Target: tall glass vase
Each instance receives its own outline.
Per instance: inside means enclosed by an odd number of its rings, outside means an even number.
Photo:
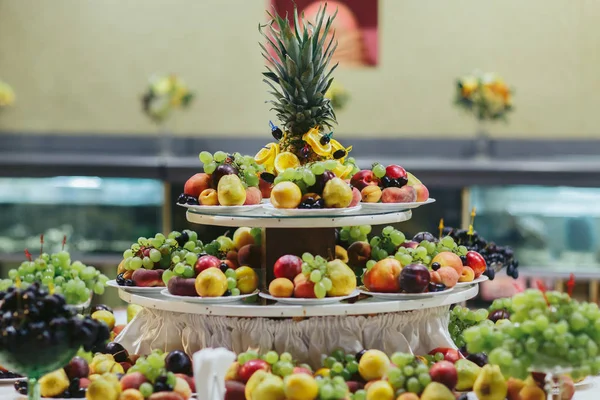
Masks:
[[[159,147],[158,150],[158,156],[161,160],[162,163],[166,164],[167,160],[173,155],[173,151],[172,147],[173,141],[173,135],[171,130],[167,126],[166,122],[161,122],[158,126],[158,139],[157,143]]]
[[[480,159],[489,159],[491,156],[491,142],[487,124],[484,119],[477,119],[477,123],[475,143],[475,150],[474,154],[475,158]]]

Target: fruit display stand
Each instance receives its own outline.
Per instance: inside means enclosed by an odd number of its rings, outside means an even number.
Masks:
[[[317,305],[293,305],[255,303],[193,304],[155,295],[131,294],[119,288],[119,296],[127,302],[145,307],[116,339],[125,347],[135,353],[145,353],[155,348],[166,350],[183,349],[189,354],[208,347],[224,347],[238,353],[254,348],[264,351],[272,350],[290,352],[296,359],[316,367],[321,361],[321,356],[339,347],[351,353],[365,348],[380,349],[388,353],[399,351],[421,354],[437,347],[455,347],[448,330],[449,309],[452,304],[461,303],[478,295],[478,283],[468,286],[454,289],[445,294],[409,300],[382,301],[362,296],[340,303]],[[275,216],[261,210],[234,215],[218,214],[203,214],[188,209],[187,217],[190,222],[224,226],[246,226],[263,228],[261,289],[265,290],[265,279],[269,279],[274,261],[283,254],[300,254],[305,251],[326,256],[332,252],[335,245],[335,228],[348,225],[397,223],[410,219],[411,211],[368,213],[359,211],[355,213],[304,217],[279,215]]]

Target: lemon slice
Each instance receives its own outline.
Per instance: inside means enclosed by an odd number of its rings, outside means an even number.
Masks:
[[[290,152],[283,152],[278,154],[275,158],[274,163],[275,171],[279,174],[286,170],[288,168],[295,168],[300,166],[300,162],[297,156]]]
[[[336,176],[342,179],[344,179],[351,173],[353,169],[353,165],[344,165],[340,163],[338,163],[338,164],[332,171]]]
[[[332,151],[331,141],[325,145],[321,145],[320,140],[322,136],[316,128],[313,128],[303,135],[302,140],[309,144],[313,151],[320,156],[326,157],[330,155]]]
[[[273,158],[273,162],[279,151],[279,147],[277,143],[268,143],[255,155],[254,160],[259,164],[263,164],[269,161],[270,158]]]
[[[421,181],[412,174],[409,172],[407,172],[408,181],[407,184],[409,186],[413,186],[416,184],[421,184]]]

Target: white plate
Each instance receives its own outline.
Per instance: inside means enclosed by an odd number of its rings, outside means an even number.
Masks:
[[[387,212],[400,211],[404,210],[417,208],[423,205],[429,204],[437,201],[433,198],[428,198],[426,201],[422,202],[395,203],[375,203],[361,202],[364,211],[381,212]]]
[[[263,207],[268,213],[276,215],[297,216],[314,216],[337,215],[349,213],[353,213],[361,209],[361,205],[353,206],[355,207],[339,208],[308,209],[282,209],[276,208],[270,203],[266,203],[268,204],[263,204]]]
[[[202,304],[220,304],[237,302],[241,300],[252,296],[258,293],[258,289],[252,293],[236,296],[209,297],[180,296],[171,294],[168,289],[164,289],[161,292],[162,295],[168,298],[185,302],[189,303]]]
[[[481,275],[480,277],[472,281],[468,282],[459,282],[454,286],[458,288],[462,287],[471,286],[473,286],[472,285],[487,281],[489,278],[485,275]]]
[[[116,280],[109,280],[106,284],[107,286],[116,288],[121,289],[125,291],[130,293],[147,294],[159,294],[165,288],[164,286],[154,287],[149,287],[127,286],[121,286],[117,284]]]
[[[243,213],[249,211],[258,209],[263,207],[263,203],[253,205],[231,206],[223,206],[219,205],[213,206],[202,205],[198,205],[178,204],[179,206],[206,214],[236,214]]]
[[[386,293],[372,292],[365,290],[359,289],[360,293],[372,296],[374,299],[383,300],[409,300],[426,298],[438,296],[445,295],[452,291],[454,288],[450,288],[443,291],[437,292],[413,293]]]
[[[360,293],[357,289],[350,294],[346,296],[330,297],[326,297],[321,299],[311,298],[295,298],[291,297],[287,298],[275,297],[265,293],[261,292],[259,296],[266,299],[271,300],[277,301],[281,304],[294,305],[300,305],[304,306],[311,305],[319,305],[334,304],[339,302],[350,298],[355,297]]]
[[[20,381],[28,379],[26,377],[22,377],[20,378],[8,378],[0,379],[0,385],[4,385],[15,384],[13,383]]]

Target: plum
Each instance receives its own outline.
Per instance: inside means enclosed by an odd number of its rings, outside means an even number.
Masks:
[[[432,233],[428,232],[419,232],[414,236],[412,240],[419,243],[425,240],[429,242],[431,242],[436,243],[438,240]]]
[[[422,293],[427,289],[431,279],[430,273],[427,267],[422,264],[409,264],[403,268],[398,278],[401,289],[408,293]]]
[[[167,371],[184,374],[190,376],[193,374],[192,366],[192,362],[187,354],[179,350],[175,350],[170,352],[165,359],[165,364]]]
[[[106,346],[106,353],[114,355],[113,356],[115,361],[120,363],[122,362],[126,362],[128,359],[129,355],[127,351],[121,344],[114,342],[109,342]]]
[[[175,276],[169,280],[168,285],[168,289],[169,293],[179,296],[188,296],[197,297],[198,294],[195,287],[195,278],[186,278]]]
[[[89,374],[89,368],[88,364],[84,358],[76,356],[72,358],[68,365],[64,367],[65,372],[70,380],[72,380],[75,378],[86,378]]]
[[[142,268],[134,271],[132,277],[132,279],[135,285],[141,287],[151,287],[164,286],[162,279],[162,275],[164,270],[160,269],[154,270],[149,270]]]
[[[217,188],[220,180],[223,176],[228,175],[237,175],[238,173],[237,169],[231,165],[229,164],[223,164],[218,166],[212,175],[212,186],[213,188]]]

